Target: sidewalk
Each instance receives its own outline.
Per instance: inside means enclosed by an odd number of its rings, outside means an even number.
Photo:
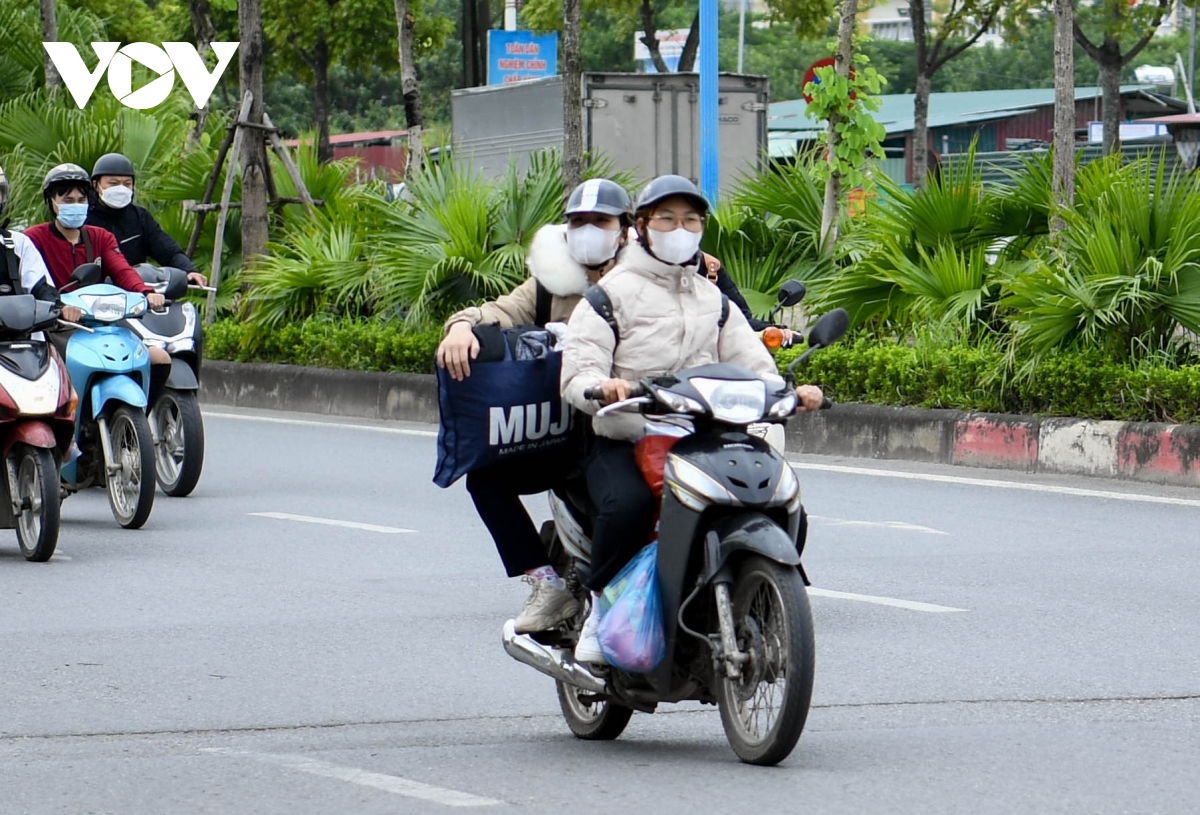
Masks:
[[[788,452],[916,461],[1034,472],[1093,476],[1200,487],[1200,426],[1155,424],[1001,415],[839,403],[831,410],[798,418],[788,424]],[[429,375],[368,373],[276,365],[207,361],[204,368],[201,399],[205,404],[294,411],[350,417],[438,423],[437,379]]]

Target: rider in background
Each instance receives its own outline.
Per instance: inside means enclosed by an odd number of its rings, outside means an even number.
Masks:
[[[627,240],[631,206],[630,196],[618,183],[605,179],[591,179],[578,186],[570,195],[566,209],[566,224],[545,225],[533,238],[526,258],[531,277],[509,294],[452,315],[446,322],[444,338],[437,349],[436,362],[459,382],[470,376],[470,365],[481,349],[473,328],[490,324],[504,329],[516,326],[566,321],[588,287],[611,268]],[[520,634],[547,630],[577,614],[578,604],[550,562],[545,547],[519,496],[545,492],[563,483],[579,459],[580,451],[570,444],[542,453],[532,453],[475,470],[467,475],[466,485],[480,516],[491,534],[509,577],[523,576],[532,589],[515,625]]]
[[[180,269],[188,273],[189,282],[203,286],[207,281],[176,241],[165,232],[147,209],[134,203],[136,175],[134,166],[130,159],[118,152],[102,155],[95,163],[91,175],[97,200],[88,213],[87,224],[108,230],[116,237],[119,249],[131,266],[145,263],[149,257],[159,265]]]
[[[92,188],[90,178],[82,167],[67,163],[52,168],[45,177],[41,190],[53,220],[29,228],[25,233],[37,248],[45,262],[54,283],[60,289],[69,282],[72,271],[84,263],[97,262],[106,276],[119,288],[146,295],[150,309],[161,309],[166,300],[142,280],[118,249],[116,238],[108,230],[95,226],[85,225]],[[151,370],[151,388],[165,382],[170,372],[170,357],[162,348],[150,348]],[[48,333],[64,359],[70,331],[54,331]]]
[[[639,196],[634,218],[637,239],[622,252],[618,264],[597,285],[611,302],[612,324],[585,299],[572,313],[564,351],[562,377],[564,399],[592,415],[603,405],[627,399],[632,385],[644,377],[669,374],[703,364],[726,362],[743,366],[766,378],[780,378],[773,359],[740,310],[726,307],[720,289],[695,271],[704,260],[699,248],[710,205],[691,181],[671,174],[651,181]],[[586,582],[594,597],[648,541],[657,503],[634,458],[634,441],[644,436],[646,419],[638,413],[619,413],[593,419],[596,439],[585,466],[588,489],[597,512],[592,535],[592,571]],[[594,599],[574,653],[577,662],[605,662],[598,643],[599,603]],[[824,397],[820,388],[805,384],[797,389],[801,410],[819,410]],[[604,398],[598,403],[583,396],[591,388],[599,388]]]

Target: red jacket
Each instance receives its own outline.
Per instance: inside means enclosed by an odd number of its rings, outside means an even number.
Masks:
[[[90,261],[99,262],[105,275],[111,278],[115,285],[132,292],[149,293],[153,291],[129,264],[119,250],[115,237],[105,229],[89,225],[85,227],[93,252],[93,257],[88,257],[87,248],[82,239],[76,244],[69,243],[52,221],[30,227],[24,233],[34,244],[44,259],[56,286],[61,289],[69,281],[72,271],[78,266]]]

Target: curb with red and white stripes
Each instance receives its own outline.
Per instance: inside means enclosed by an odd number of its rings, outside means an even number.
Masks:
[[[1200,487],[1200,426],[1134,423],[973,413],[841,403],[830,410],[798,417],[788,424],[788,452],[876,459],[894,459],[1034,472],[1084,475]],[[342,416],[434,423],[438,421],[437,383],[434,376],[337,371],[297,366],[207,361],[204,368],[201,395],[206,404],[295,411]]]
[[[803,417],[789,426],[789,451],[886,459],[891,458],[1034,472],[1084,475],[1193,486],[1200,486],[1200,426],[1033,417],[843,404],[807,420]]]

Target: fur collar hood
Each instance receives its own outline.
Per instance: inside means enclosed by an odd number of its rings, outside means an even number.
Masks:
[[[547,291],[558,297],[581,296],[590,285],[588,270],[571,256],[566,240],[567,225],[563,224],[551,224],[543,227],[536,233],[527,252],[526,263],[530,273]]]

